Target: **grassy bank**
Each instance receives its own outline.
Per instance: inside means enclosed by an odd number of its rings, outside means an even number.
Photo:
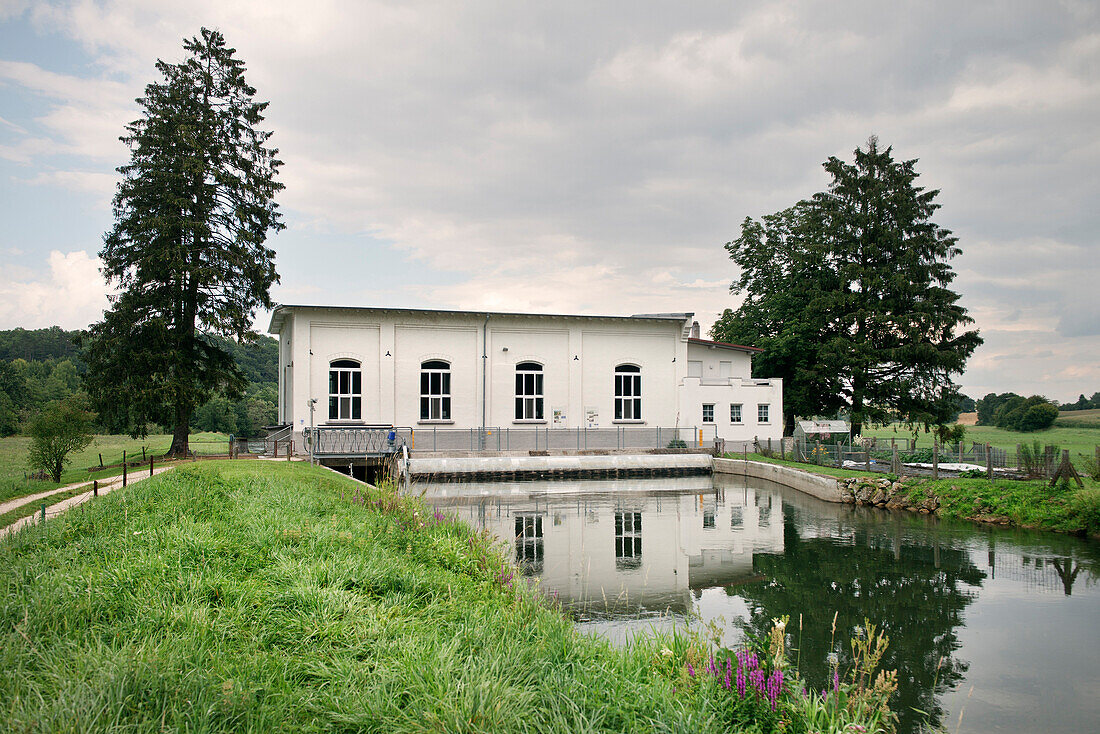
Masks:
[[[60,483],[44,480],[28,479],[30,472],[27,463],[31,439],[23,436],[0,437],[0,501],[48,490],[71,483],[116,476],[121,473],[120,467],[98,471],[88,471],[100,465],[100,454],[104,465],[120,464],[125,450],[128,462],[141,457],[143,446],[147,455],[158,456],[167,452],[171,444],[172,435],[161,434],[135,440],[125,435],[98,435],[87,448],[74,454],[71,461],[66,467]],[[197,454],[225,454],[228,446],[228,436],[216,433],[194,433],[190,450]]]
[[[1023,527],[1085,535],[1100,536],[1100,482],[1085,478],[1085,489],[1077,489],[1074,485],[1050,487],[1046,481],[1028,481],[990,480],[973,478],[955,478],[935,480],[909,480],[909,498],[917,500],[933,495],[940,499],[937,514],[943,517],[1014,525]]]
[[[716,678],[696,684],[691,659],[700,670],[706,652],[689,636],[637,641],[623,650],[575,631],[571,621],[515,580],[512,570],[489,540],[461,525],[387,493],[359,494],[360,484],[301,463],[211,462],[182,466],[0,542],[0,715],[11,730],[211,731],[717,731],[746,728],[757,714],[768,731],[796,704],[731,706],[737,693]],[[787,731],[806,730],[808,712],[822,713],[828,704],[800,699],[800,723],[785,724]]]
[[[1050,488],[1048,481],[1019,481],[977,478],[946,478],[936,480],[912,477],[905,480],[907,496],[916,501],[932,496],[939,498],[940,504],[937,514],[943,517],[1014,525],[1052,531],[1100,536],[1100,482],[1084,475],[1085,489],[1077,489],[1075,484]],[[749,454],[749,459],[788,466],[812,473],[838,477],[881,478],[883,474],[807,464],[768,457],[758,454]],[[736,454],[727,454],[728,458],[744,458]]]

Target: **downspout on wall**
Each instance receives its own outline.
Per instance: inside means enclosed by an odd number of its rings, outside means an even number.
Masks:
[[[482,381],[482,405],[481,428],[481,439],[479,443],[485,442],[485,432],[487,421],[487,328],[491,315],[487,313],[483,328]]]

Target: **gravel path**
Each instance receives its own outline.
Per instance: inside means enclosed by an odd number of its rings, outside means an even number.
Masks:
[[[28,496],[15,499],[0,505],[0,515],[30,503],[58,493],[87,486],[89,490],[47,507],[46,518],[54,517],[73,507],[80,505],[93,497],[92,481],[78,483]],[[0,529],[0,537],[12,534],[29,524],[42,521],[41,512],[35,512],[34,514],[21,518],[8,526]],[[101,480],[99,487],[100,496],[106,494],[117,488],[122,486],[122,476]],[[149,477],[147,470],[130,474],[127,481],[128,485]],[[155,474],[171,470],[175,466],[164,466],[153,469]]]

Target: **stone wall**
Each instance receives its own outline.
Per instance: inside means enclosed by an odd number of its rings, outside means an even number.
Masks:
[[[901,481],[892,481],[887,478],[850,477],[839,481],[839,486],[845,502],[856,505],[881,507],[889,509],[904,510],[926,514],[934,514],[939,506],[939,499],[934,495],[915,500],[911,500],[906,497],[907,490]]]

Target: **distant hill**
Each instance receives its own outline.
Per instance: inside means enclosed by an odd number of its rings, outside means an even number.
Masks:
[[[79,350],[75,345],[75,339],[82,332],[76,331],[66,331],[56,326],[45,329],[28,330],[20,328],[0,332],[0,361],[23,359],[29,361],[42,361],[50,359],[70,359],[77,363]]]
[[[1074,428],[1083,428],[1100,429],[1100,409],[1061,411],[1055,422],[1055,426],[1059,427]]]

